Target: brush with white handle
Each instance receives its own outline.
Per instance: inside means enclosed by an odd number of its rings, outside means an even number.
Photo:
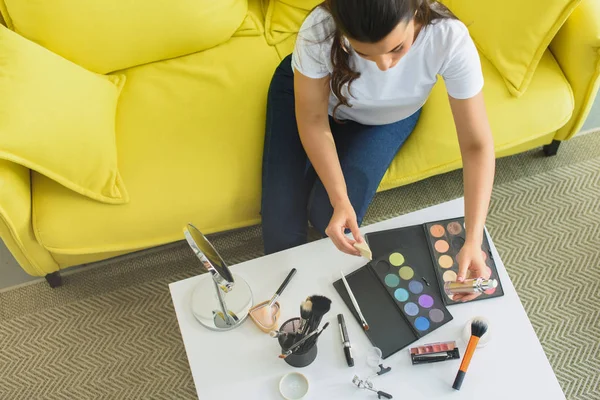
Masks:
[[[347,281],[343,272],[342,270],[341,272],[342,280],[344,284],[353,305],[356,311],[359,316],[361,323],[362,326],[365,331],[369,330],[369,326],[364,317],[356,299]]]

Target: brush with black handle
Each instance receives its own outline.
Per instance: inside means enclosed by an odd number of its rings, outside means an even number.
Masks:
[[[458,372],[452,387],[456,390],[460,390],[472,357],[479,341],[482,336],[486,333],[488,328],[487,323],[482,320],[478,319],[473,319],[471,326],[471,336],[462,361]]]
[[[324,296],[314,295],[309,298],[312,304],[312,310],[311,315],[306,333],[309,333],[317,329],[318,329],[323,317],[326,313],[330,311],[331,307],[331,300]]]
[[[298,351],[299,353],[303,353],[309,351],[317,342],[319,337],[325,329],[329,326],[329,322],[326,322],[323,327],[319,330],[308,340],[302,345]]]

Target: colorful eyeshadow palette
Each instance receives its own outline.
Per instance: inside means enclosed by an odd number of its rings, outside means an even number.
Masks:
[[[465,243],[465,233],[464,218],[442,221],[425,224],[429,245],[438,279],[439,284],[446,304],[456,304],[451,295],[446,295],[443,290],[444,283],[448,281],[456,281],[457,277],[458,269],[457,255]],[[490,278],[498,280],[498,287],[486,291],[474,300],[480,300],[488,298],[502,296],[503,290],[487,239],[484,234],[484,240],[482,244],[482,255],[487,267]]]
[[[445,306],[456,303],[443,291],[444,280],[455,280],[458,269],[456,257],[464,243],[465,236],[463,218],[441,221],[367,234],[365,237],[374,256],[374,260],[345,277],[369,326],[366,333],[373,345],[381,349],[384,358],[406,347],[417,340],[450,321],[452,317]],[[490,269],[491,277],[498,280],[498,286],[495,291],[480,295],[476,300],[504,295],[502,288],[486,236],[484,235],[483,251],[486,264]],[[360,324],[360,319],[354,308],[341,279],[333,284],[340,296]]]
[[[426,280],[411,267],[413,261],[418,262],[420,254],[416,254],[409,249],[401,251],[395,251],[371,262],[372,267],[385,288],[393,299],[398,309],[412,329],[414,334],[419,338],[436,329],[452,319],[442,300],[436,287],[428,286]]]

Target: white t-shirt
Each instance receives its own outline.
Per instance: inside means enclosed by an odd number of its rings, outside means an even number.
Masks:
[[[340,106],[336,112],[336,118],[343,120],[351,120],[367,125],[379,125],[392,123],[407,118],[423,106],[437,80],[437,74],[443,76],[449,96],[458,99],[471,98],[480,92],[483,86],[483,77],[478,53],[466,27],[462,22],[452,19],[440,19],[429,25],[422,28],[413,45],[396,66],[386,71],[380,71],[375,62],[364,59],[347,46],[350,56],[350,67],[362,75],[350,85],[353,96],[349,96],[346,84],[341,90],[353,107]],[[308,16],[301,28],[292,57],[292,67],[307,77],[316,79],[325,77],[332,73],[333,69],[330,56],[335,24],[331,15],[325,10],[319,7]],[[329,115],[333,115],[333,109],[339,103],[332,91],[329,100]]]

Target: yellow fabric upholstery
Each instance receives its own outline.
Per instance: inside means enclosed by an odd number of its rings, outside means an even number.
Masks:
[[[244,20],[247,9],[247,0],[153,0],[135,1],[113,0],[94,1],[86,0],[0,0],[0,9],[9,27],[31,40],[94,72],[105,73],[160,60],[181,56],[213,47],[228,40]]]
[[[267,11],[265,26],[267,40],[269,44],[274,45],[278,44],[291,36],[292,34],[297,33],[302,23],[310,11],[322,2],[322,0],[272,0],[269,4]]]
[[[21,166],[0,160],[0,236],[26,271],[34,275],[43,275],[61,268],[102,259],[182,239],[181,226],[192,221],[207,233],[259,223],[261,167],[267,89],[275,67],[293,48],[296,31],[306,15],[320,0],[249,0],[248,13],[238,16],[237,23],[225,36],[220,28],[203,36],[195,35],[200,44],[211,41],[214,47],[192,54],[130,68],[122,72],[128,78],[119,100],[116,124],[119,171],[127,185],[131,201],[123,205],[106,205],[81,196],[40,174],[32,172]],[[492,62],[482,57],[485,82],[484,92],[499,157],[531,149],[551,141],[570,137],[588,113],[593,91],[598,85],[600,0],[584,0],[549,46],[559,62],[545,48],[525,94],[516,98],[506,88],[505,79]],[[387,173],[379,189],[387,189],[460,167],[461,163],[453,123],[443,83],[439,81],[426,105],[416,130]],[[123,42],[115,43],[116,54],[107,53],[105,41],[93,55],[94,64],[106,67],[117,60],[131,62],[138,54],[121,53],[137,39],[141,50],[148,51],[146,25],[136,20],[132,26],[139,30],[137,37],[131,29]],[[11,3],[34,15],[67,15],[64,3],[86,8],[91,3],[105,7],[107,2],[92,0],[75,4],[73,0],[53,0],[54,11],[44,4],[41,10],[28,10],[28,4],[41,4],[41,0],[6,0],[12,17]],[[107,21],[82,13],[80,19],[102,24],[106,38],[123,35],[122,18],[114,27]],[[65,22],[74,44],[78,35],[91,33],[70,20]],[[178,45],[168,43],[164,41],[150,49],[162,52],[183,51]],[[62,32],[44,32],[37,40],[54,43]],[[178,10],[169,10],[161,23],[175,24]],[[226,19],[236,14],[237,6],[212,17]],[[495,18],[507,20],[513,11],[506,6]],[[481,7],[469,0],[451,0],[459,3]],[[178,0],[169,4],[193,4]],[[213,4],[235,4],[225,0]]]
[[[573,117],[569,122],[559,130],[556,136],[556,140],[565,140],[570,138],[581,129],[590,110],[600,87],[600,0],[584,0],[574,12],[551,44],[550,48],[571,85],[574,93],[576,106]]]
[[[278,59],[269,47],[248,46],[256,58],[268,58],[257,65],[245,66],[258,78],[247,87],[237,87],[243,93],[255,93],[251,105],[247,96],[233,96],[235,78],[244,69],[233,64],[224,75],[202,67],[226,52],[242,56],[237,50],[247,46],[232,40],[228,44],[204,53],[126,71],[128,85],[122,96],[119,129],[119,154],[124,154],[121,169],[131,194],[131,203],[121,207],[106,207],[77,196],[43,177],[35,175],[33,180],[35,225],[40,242],[54,253],[74,254],[142,248],[180,239],[180,228],[188,221],[196,221],[209,233],[259,222],[261,161],[266,89],[271,73],[263,72],[268,64],[273,69]],[[485,94],[489,105],[490,118],[496,137],[496,147],[500,151],[555,131],[569,119],[573,106],[570,89],[552,56],[547,51],[532,83],[533,89],[517,100],[506,91],[502,78],[488,61],[483,61],[486,83]],[[387,189],[460,167],[460,155],[445,89],[440,81],[427,103],[417,128],[387,173],[380,189]],[[69,215],[79,222],[75,227],[60,222]],[[210,98],[211,107],[203,107],[203,98]],[[198,134],[198,129],[219,134]]]
[[[33,175],[35,228],[39,241],[52,252],[67,254],[99,253],[144,248],[181,239],[181,229],[187,222],[196,222],[204,231],[212,232],[256,223],[259,213],[262,152],[268,84],[279,61],[276,50],[266,44],[264,36],[234,37],[224,44],[200,53],[125,70],[127,82],[120,99],[117,123],[119,164],[131,198],[130,203],[122,206],[109,207],[81,197],[38,174]],[[78,221],[67,225],[66,220]]]
[[[482,57],[482,65],[485,79],[484,94],[489,118],[493,133],[496,151],[499,153],[554,132],[567,122],[571,116],[574,105],[571,90],[552,55],[546,51],[531,82],[530,88],[521,98],[516,98],[507,92],[502,77],[489,61]],[[388,189],[456,169],[462,166],[455,128],[443,80],[439,79],[423,109],[422,114],[415,130],[401,150],[386,174],[380,189]]]
[[[233,36],[237,37],[242,36],[251,36],[264,35],[264,15],[262,0],[250,0],[248,3],[248,11],[246,16],[244,20]]]
[[[0,159],[0,237],[22,268],[30,275],[41,276],[59,270],[58,265],[47,250],[42,247],[35,237],[33,229],[31,185],[30,176],[30,170],[25,167]]]
[[[117,168],[115,137],[115,118],[119,94],[124,82],[124,76],[99,76],[80,67],[11,31],[4,27],[0,27],[0,117],[0,158],[9,160],[40,172],[79,193],[99,201],[117,204],[127,202],[128,197]]]
[[[453,0],[442,1],[467,25],[473,39],[484,56],[488,58],[506,80],[507,86],[513,95],[520,96],[526,91],[540,59],[557,32],[581,0],[527,0],[477,1]]]

